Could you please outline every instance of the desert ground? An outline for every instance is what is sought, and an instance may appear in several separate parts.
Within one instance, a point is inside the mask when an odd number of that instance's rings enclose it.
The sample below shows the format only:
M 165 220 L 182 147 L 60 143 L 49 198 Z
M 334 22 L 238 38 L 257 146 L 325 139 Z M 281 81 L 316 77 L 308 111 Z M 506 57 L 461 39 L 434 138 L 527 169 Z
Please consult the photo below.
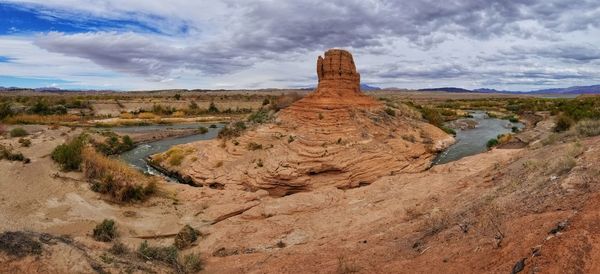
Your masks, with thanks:
M 599 205 L 600 197 L 600 124 L 593 117 L 598 114 L 599 98 L 550 99 L 514 95 L 387 90 L 363 93 L 358 88 L 359 78 L 351 58 L 343 52 L 331 52 L 341 61 L 339 77 L 326 55 L 318 69 L 319 85 L 316 90 L 206 91 L 157 91 L 153 92 L 45 94 L 26 91 L 2 94 L 2 104 L 10 104 L 10 113 L 4 116 L 0 141 L 4 156 L 0 163 L 0 273 L 512 273 L 600 273 Z M 123 126 L 175 125 L 198 122 L 227 124 L 217 138 L 178 145 L 151 157 L 149 161 L 175 178 L 144 174 L 118 159 L 118 153 L 155 141 L 201 133 L 194 130 L 162 129 L 131 135 L 132 144 L 124 147 L 126 135 L 118 130 Z M 524 127 L 494 138 L 485 151 L 442 164 L 432 165 L 436 156 L 457 142 L 456 132 L 471 131 L 468 120 L 472 110 L 482 111 L 489 117 L 519 121 Z M 86 136 L 79 153 L 61 162 L 55 151 L 61 144 L 72 144 Z M 83 158 L 74 169 L 66 165 L 74 156 Z M 66 111 L 53 112 L 57 105 L 70 105 Z M 113 222 L 110 231 L 101 230 L 105 221 Z M 46 103 L 37 114 L 29 112 L 41 103 Z M 574 105 L 579 114 L 569 116 Z

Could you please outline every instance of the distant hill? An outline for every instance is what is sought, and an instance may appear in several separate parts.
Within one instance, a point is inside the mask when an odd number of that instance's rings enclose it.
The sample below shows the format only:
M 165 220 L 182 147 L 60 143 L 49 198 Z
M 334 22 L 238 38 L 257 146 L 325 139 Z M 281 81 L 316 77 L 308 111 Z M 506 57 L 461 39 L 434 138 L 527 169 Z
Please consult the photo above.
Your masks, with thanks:
M 360 84 L 360 88 L 362 91 L 366 91 L 381 90 L 381 88 L 379 87 L 369 85 L 365 84 Z
M 513 91 L 499 90 L 486 88 L 482 88 L 471 90 L 461 88 L 451 87 L 420 89 L 417 91 L 432 91 L 455 92 L 464 92 L 487 93 L 498 93 L 521 94 L 562 94 L 566 95 L 568 94 L 572 95 L 581 94 L 600 94 L 600 85 L 592 85 L 590 86 L 576 86 L 564 88 L 544 89 L 528 91 Z
M 443 87 L 439 88 L 434 88 L 420 89 L 417 91 L 436 91 L 453 92 L 461 93 L 466 92 L 474 92 L 474 91 L 461 88 L 451 87 Z
M 532 91 L 529 93 L 536 94 L 600 94 L 600 85 L 594 85 L 590 86 L 577 86 L 565 88 L 547 89 L 538 90 Z

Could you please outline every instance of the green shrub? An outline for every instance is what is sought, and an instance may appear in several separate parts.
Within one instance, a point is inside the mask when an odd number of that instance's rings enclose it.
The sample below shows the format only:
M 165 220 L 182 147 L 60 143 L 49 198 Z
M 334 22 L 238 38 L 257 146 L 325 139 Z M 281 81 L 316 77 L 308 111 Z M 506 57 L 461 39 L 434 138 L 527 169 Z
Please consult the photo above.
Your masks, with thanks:
M 574 124 L 574 120 L 568 116 L 564 114 L 562 114 L 557 117 L 556 124 L 554 130 L 556 132 L 562 132 L 567 130 Z
M 491 148 L 498 145 L 499 143 L 498 139 L 495 138 L 493 139 L 488 140 L 487 145 L 486 143 L 487 148 Z
M 83 134 L 68 142 L 58 146 L 54 149 L 51 155 L 52 159 L 59 164 L 64 171 L 68 171 L 79 170 L 82 160 L 81 153 L 86 141 L 87 137 Z
M 444 126 L 442 126 L 441 129 L 445 132 L 452 135 L 456 136 L 456 131 L 454 129 Z
M 28 135 L 29 133 L 24 129 L 20 127 L 19 127 L 12 129 L 10 132 L 10 136 L 13 137 L 23 137 Z
M 96 241 L 109 242 L 116 238 L 117 236 L 116 226 L 114 220 L 110 219 L 104 219 L 102 223 L 98 224 L 93 230 L 93 237 Z

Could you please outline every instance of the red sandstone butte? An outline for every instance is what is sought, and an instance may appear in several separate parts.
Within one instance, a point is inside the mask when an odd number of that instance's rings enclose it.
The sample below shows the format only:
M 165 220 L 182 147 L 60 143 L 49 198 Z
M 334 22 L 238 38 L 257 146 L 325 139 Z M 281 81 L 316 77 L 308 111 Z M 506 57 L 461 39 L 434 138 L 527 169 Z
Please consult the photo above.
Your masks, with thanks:
M 239 189 L 253 191 L 264 189 L 274 196 L 282 196 L 297 192 L 310 191 L 323 186 L 333 186 L 344 189 L 366 185 L 381 177 L 392 174 L 418 172 L 428 168 L 435 153 L 453 142 L 453 138 L 438 128 L 397 110 L 395 116 L 387 114 L 382 103 L 360 91 L 360 77 L 351 54 L 346 50 L 332 49 L 317 59 L 318 86 L 315 91 L 275 114 L 273 122 L 252 126 L 238 138 L 209 140 L 182 145 L 175 149 L 189 152 L 179 166 L 169 165 L 168 154 L 158 155 L 153 158 L 164 168 L 175 171 L 201 185 L 230 189 Z M 256 149 L 256 145 L 260 145 L 262 149 Z

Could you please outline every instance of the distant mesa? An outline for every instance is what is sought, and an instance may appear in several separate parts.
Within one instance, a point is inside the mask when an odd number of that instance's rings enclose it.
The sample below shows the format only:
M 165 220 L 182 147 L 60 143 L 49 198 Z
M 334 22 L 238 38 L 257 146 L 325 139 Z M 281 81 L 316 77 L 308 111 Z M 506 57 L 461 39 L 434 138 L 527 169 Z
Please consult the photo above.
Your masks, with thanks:
M 455 140 L 438 128 L 397 109 L 395 114 L 386 111 L 386 106 L 372 97 L 365 95 L 360 89 L 360 77 L 352 56 L 348 51 L 333 48 L 317 59 L 316 69 L 319 81 L 316 90 L 273 115 L 272 122 L 250 126 L 247 130 L 237 136 L 182 145 L 176 148 L 181 151 L 193 151 L 177 166 L 169 165 L 167 153 L 154 156 L 153 161 L 160 160 L 161 167 L 177 173 L 198 185 L 254 191 L 264 189 L 274 196 L 281 196 L 331 186 L 343 189 L 367 185 L 379 178 L 390 174 L 422 171 L 428 168 L 435 153 L 451 144 Z

